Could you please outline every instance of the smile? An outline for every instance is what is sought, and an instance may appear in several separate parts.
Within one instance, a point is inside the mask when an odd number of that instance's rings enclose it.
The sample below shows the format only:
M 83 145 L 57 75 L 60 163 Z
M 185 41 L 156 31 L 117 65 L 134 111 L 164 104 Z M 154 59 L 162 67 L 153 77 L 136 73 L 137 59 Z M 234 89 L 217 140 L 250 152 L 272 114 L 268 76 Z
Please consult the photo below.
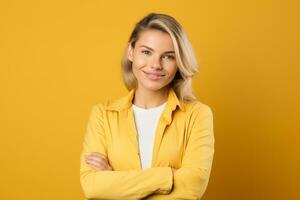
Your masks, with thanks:
M 166 75 L 159 75 L 148 73 L 144 71 L 143 72 L 146 76 L 148 79 L 156 81 L 156 80 L 160 80 Z

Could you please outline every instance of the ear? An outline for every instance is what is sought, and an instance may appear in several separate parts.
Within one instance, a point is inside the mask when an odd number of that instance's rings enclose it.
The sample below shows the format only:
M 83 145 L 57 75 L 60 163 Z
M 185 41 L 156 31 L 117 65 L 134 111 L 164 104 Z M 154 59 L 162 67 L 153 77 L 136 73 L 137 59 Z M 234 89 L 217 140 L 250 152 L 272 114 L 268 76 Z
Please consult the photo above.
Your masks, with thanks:
M 127 51 L 127 57 L 132 63 L 133 59 L 133 49 L 130 42 L 129 44 L 128 42 Z

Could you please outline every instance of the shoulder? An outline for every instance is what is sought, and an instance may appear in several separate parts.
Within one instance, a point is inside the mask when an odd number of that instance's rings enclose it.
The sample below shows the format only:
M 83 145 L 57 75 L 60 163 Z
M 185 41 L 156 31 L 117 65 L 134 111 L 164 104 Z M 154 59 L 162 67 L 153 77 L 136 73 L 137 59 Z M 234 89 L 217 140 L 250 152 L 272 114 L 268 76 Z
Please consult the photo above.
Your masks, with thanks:
M 124 108 L 128 104 L 126 96 L 125 96 L 117 98 L 106 100 L 100 102 L 96 102 L 96 103 L 92 105 L 92 110 L 95 110 L 99 112 L 112 111 L 118 111 Z
M 210 106 L 198 100 L 193 102 L 192 102 L 187 105 L 187 113 L 186 118 L 189 132 L 200 132 L 203 134 L 213 134 L 213 127 L 214 125 L 213 114 L 212 110 Z
M 208 105 L 199 100 L 194 100 L 194 101 L 186 103 L 185 102 L 186 114 L 185 116 L 186 120 L 187 125 L 192 128 L 198 127 L 199 128 L 213 125 L 213 113 L 212 108 Z
M 185 104 L 185 108 L 188 116 L 189 115 L 211 115 L 212 117 L 213 113 L 212 108 L 208 105 L 199 100 L 194 100 L 196 101 L 186 102 Z

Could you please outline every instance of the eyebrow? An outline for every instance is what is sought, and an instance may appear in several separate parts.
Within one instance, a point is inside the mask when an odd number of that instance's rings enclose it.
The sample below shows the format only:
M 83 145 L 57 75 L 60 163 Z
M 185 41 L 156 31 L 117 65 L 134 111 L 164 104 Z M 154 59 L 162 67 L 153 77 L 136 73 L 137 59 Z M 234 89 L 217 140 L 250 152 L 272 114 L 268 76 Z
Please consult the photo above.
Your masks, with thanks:
M 153 51 L 155 50 L 153 49 L 152 48 L 145 45 L 141 45 L 138 47 L 144 47 L 149 49 Z M 176 53 L 173 51 L 165 51 L 167 52 L 163 52 L 166 53 Z

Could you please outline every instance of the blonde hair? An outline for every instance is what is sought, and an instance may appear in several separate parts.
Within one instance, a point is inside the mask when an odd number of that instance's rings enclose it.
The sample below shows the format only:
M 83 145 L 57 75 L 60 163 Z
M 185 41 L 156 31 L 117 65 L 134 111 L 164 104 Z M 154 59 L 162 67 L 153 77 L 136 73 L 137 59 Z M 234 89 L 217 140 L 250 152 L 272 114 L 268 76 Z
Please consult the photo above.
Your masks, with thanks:
M 166 14 L 150 13 L 142 19 L 136 24 L 134 29 L 130 35 L 128 43 L 134 48 L 136 41 L 138 40 L 141 33 L 143 31 L 151 29 L 159 30 L 163 32 L 168 33 L 171 37 L 173 43 L 178 69 L 175 76 L 171 83 L 169 83 L 169 87 L 173 88 L 178 98 L 182 101 L 192 101 L 198 99 L 193 95 L 192 86 L 192 78 L 198 71 L 198 66 L 196 58 L 192 47 L 189 41 L 186 33 L 183 29 L 181 25 L 172 17 Z M 127 48 L 126 48 L 121 62 L 122 70 L 122 77 L 126 87 L 129 90 L 133 89 L 137 87 L 137 80 L 134 75 L 132 71 L 132 63 L 127 57 Z

